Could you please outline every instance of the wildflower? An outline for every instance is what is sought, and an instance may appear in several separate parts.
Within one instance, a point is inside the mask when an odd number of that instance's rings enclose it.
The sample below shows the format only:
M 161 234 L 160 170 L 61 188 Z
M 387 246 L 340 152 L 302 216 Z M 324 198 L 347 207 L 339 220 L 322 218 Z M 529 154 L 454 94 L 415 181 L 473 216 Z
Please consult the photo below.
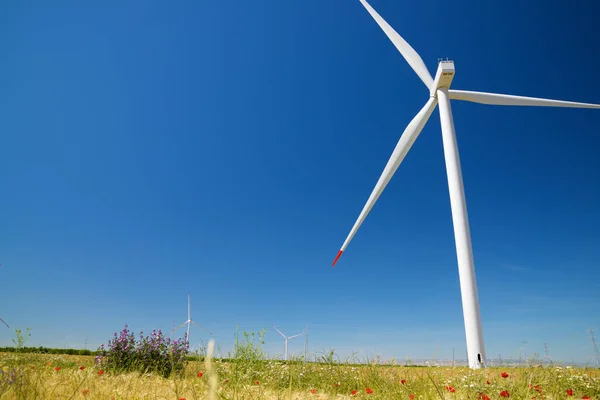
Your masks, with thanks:
M 98 372 L 98 376 L 99 374 L 100 376 L 104 374 L 104 371 L 103 370 L 99 370 Z
M 226 384 L 230 382 L 229 378 L 228 380 L 227 378 L 224 382 L 225 384 L 226 382 Z
M 487 379 L 486 384 L 488 384 L 489 386 L 490 382 L 489 379 L 488 381 Z
M 455 393 L 456 391 L 456 389 L 452 386 L 446 386 L 446 390 L 452 392 L 450 393 Z
M 56 366 L 54 369 L 56 370 L 54 371 L 58 371 L 62 368 L 60 366 Z
M 491 400 L 490 397 L 483 393 L 480 393 L 480 395 L 479 399 L 482 400 Z
M 82 393 L 85 397 L 89 392 L 89 390 L 87 389 L 83 389 L 82 392 Z
M 586 395 L 583 395 L 581 399 L 591 400 L 591 397 L 590 397 Z
M 46 363 L 47 366 L 51 366 L 51 363 L 49 362 Z
M 369 387 L 368 386 L 365 390 L 367 394 L 371 394 L 373 393 L 373 389 L 372 389 Z
M 415 398 L 414 394 L 409 394 L 409 399 L 414 399 Z
M 567 396 L 573 396 L 573 390 L 571 389 L 567 389 L 566 392 Z
M 200 379 L 203 375 L 203 373 L 202 372 L 198 372 L 197 375 Z
M 79 370 L 83 370 L 86 368 L 84 366 L 80 366 L 79 369 Z
M 503 397 L 510 397 L 509 392 L 506 390 L 504 390 L 500 392 L 500 396 Z
M 338 387 L 341 385 L 337 382 L 335 382 L 334 385 L 334 387 Z
M 401 379 L 400 382 L 400 383 L 404 385 L 406 382 L 406 380 L 405 379 Z
M 255 383 L 255 385 L 259 385 L 261 383 L 257 380 L 253 383 Z
M 317 391 L 315 389 L 311 389 L 310 392 L 310 393 L 315 394 L 316 394 Z
M 351 396 L 352 394 L 353 396 L 357 394 L 357 391 L 356 390 L 352 390 L 351 392 Z
M 501 377 L 506 378 L 510 377 L 509 376 L 509 374 L 505 372 L 502 372 L 501 375 Z

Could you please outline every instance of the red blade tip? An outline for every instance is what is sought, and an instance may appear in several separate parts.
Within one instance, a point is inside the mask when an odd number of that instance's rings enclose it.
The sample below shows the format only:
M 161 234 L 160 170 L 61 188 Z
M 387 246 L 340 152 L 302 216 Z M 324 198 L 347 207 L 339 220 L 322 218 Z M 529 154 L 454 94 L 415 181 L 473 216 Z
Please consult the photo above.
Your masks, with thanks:
M 332 267 L 334 267 L 334 266 L 338 260 L 341 256 L 343 252 L 344 251 L 340 250 L 337 255 L 332 264 Z

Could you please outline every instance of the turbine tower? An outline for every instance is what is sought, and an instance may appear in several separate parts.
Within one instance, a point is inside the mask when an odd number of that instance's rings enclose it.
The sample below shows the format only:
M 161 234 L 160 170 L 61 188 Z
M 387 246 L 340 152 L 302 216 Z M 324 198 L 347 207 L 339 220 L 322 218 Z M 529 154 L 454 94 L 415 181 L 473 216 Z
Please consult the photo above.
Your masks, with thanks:
M 285 339 L 284 350 L 284 358 L 287 362 L 288 356 L 288 340 L 304 335 L 302 333 L 288 337 L 287 337 L 278 329 L 274 326 L 273 326 L 276 331 Z
M 450 89 L 455 73 L 454 61 L 439 61 L 435 79 L 430 74 L 421 57 L 365 0 L 359 0 L 362 4 L 427 87 L 429 100 L 407 126 L 397 144 L 375 187 L 333 262 L 333 267 L 343 253 L 424 127 L 435 107 L 439 104 L 443 146 L 446 168 L 455 241 L 469 367 L 475 369 L 484 367 L 486 362 L 472 247 L 463 180 L 450 100 L 460 100 L 491 105 L 590 108 L 600 109 L 600 105 L 511 95 Z
M 600 352 L 599 350 L 596 342 L 594 333 L 596 331 L 590 328 L 589 331 L 590 333 L 593 346 L 596 359 L 598 366 L 600 366 Z
M 186 321 L 172 330 L 171 334 L 185 325 L 187 325 L 187 329 L 186 338 L 188 342 L 189 345 L 190 341 L 190 331 L 191 323 L 195 325 L 199 328 L 205 331 L 211 335 L 213 334 L 207 330 L 199 325 L 194 321 L 191 319 L 190 302 L 190 294 L 188 291 L 188 316 Z
M 304 356 L 304 362 L 308 361 L 308 357 L 307 359 L 308 353 L 308 329 L 307 325 L 306 325 L 304 333 L 305 337 L 305 341 Z

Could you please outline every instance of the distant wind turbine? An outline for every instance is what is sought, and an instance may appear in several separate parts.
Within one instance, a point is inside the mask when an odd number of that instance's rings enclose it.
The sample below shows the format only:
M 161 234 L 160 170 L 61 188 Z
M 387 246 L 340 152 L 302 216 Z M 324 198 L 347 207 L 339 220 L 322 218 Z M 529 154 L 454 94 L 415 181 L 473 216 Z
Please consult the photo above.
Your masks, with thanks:
M 284 350 L 284 359 L 287 360 L 288 358 L 288 340 L 298 337 L 303 335 L 303 333 L 298 334 L 293 336 L 287 337 L 278 329 L 274 326 L 273 326 L 276 331 L 285 339 Z
M 427 87 L 428 101 L 407 126 L 400 138 L 389 160 L 365 205 L 338 253 L 332 265 L 336 263 L 354 236 L 424 127 L 433 111 L 439 103 L 442 137 L 445 159 L 456 248 L 469 367 L 474 369 L 484 367 L 486 361 L 478 295 L 464 187 L 450 100 L 459 100 L 490 105 L 563 107 L 600 109 L 600 105 L 511 95 L 449 89 L 455 74 L 454 61 L 440 61 L 434 79 L 418 53 L 364 0 L 359 0 L 401 54 Z
M 189 344 L 190 342 L 190 331 L 191 323 L 195 325 L 199 328 L 205 331 L 211 335 L 212 337 L 212 333 L 207 330 L 199 325 L 194 321 L 191 319 L 190 302 L 190 294 L 188 291 L 188 316 L 186 321 L 180 325 L 175 328 L 171 333 L 172 333 L 179 329 L 187 324 L 187 332 L 186 337 Z

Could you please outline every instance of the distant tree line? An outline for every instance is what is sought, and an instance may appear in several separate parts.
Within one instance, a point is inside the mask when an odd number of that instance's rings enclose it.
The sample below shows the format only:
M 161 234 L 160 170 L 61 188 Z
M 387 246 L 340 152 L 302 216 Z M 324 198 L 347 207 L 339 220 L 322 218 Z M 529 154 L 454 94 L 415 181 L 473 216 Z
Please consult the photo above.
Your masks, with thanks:
M 57 348 L 49 348 L 41 346 L 37 347 L 23 347 L 19 348 L 15 347 L 0 347 L 0 352 L 12 352 L 27 353 L 50 354 L 56 354 L 79 355 L 98 355 L 98 351 L 94 351 L 85 349 L 75 349 L 69 348 L 65 349 Z

